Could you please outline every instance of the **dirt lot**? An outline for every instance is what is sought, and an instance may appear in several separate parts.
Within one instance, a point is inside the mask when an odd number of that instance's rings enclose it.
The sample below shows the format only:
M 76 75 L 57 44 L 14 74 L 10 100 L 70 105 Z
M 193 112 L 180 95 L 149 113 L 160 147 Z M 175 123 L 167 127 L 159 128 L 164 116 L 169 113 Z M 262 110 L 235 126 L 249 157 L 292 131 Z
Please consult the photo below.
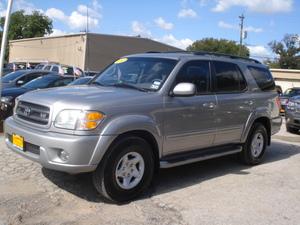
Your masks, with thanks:
M 264 164 L 252 168 L 241 165 L 232 157 L 227 157 L 166 170 L 161 170 L 152 187 L 142 198 L 126 205 L 115 205 L 104 203 L 93 188 L 89 175 L 73 176 L 43 169 L 37 164 L 22 158 L 11 152 L 5 146 L 1 135 L 0 144 L 0 225 L 17 224 L 124 224 L 132 225 L 139 224 L 227 224 L 263 224 L 300 224 L 300 135 L 293 135 L 286 133 L 283 129 L 273 140 L 272 144 L 268 149 Z

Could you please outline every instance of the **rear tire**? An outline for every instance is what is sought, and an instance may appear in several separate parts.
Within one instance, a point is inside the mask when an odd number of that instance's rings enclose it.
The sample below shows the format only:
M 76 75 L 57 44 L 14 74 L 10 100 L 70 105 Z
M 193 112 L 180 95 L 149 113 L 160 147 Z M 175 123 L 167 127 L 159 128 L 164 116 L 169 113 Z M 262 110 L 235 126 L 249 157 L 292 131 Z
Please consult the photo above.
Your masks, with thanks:
M 262 161 L 266 148 L 268 140 L 268 134 L 266 128 L 260 123 L 254 123 L 249 134 L 245 143 L 243 146 L 243 149 L 239 156 L 240 160 L 245 164 L 250 165 L 254 165 L 258 164 Z
M 112 145 L 94 173 L 93 174 L 93 182 L 96 189 L 103 197 L 110 201 L 122 203 L 123 202 L 127 202 L 134 199 L 148 188 L 152 180 L 154 169 L 154 157 L 152 149 L 148 142 L 139 137 L 128 136 L 120 139 Z
M 297 134 L 299 130 L 288 126 L 286 126 L 287 133 L 288 132 L 293 134 Z

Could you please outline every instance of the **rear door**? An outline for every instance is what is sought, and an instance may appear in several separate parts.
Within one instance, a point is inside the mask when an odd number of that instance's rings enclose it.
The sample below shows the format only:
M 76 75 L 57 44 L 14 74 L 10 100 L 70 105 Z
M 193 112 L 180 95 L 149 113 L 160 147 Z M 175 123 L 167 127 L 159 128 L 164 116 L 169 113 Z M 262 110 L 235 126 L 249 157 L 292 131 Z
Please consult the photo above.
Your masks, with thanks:
M 241 137 L 245 124 L 251 113 L 254 102 L 251 98 L 251 96 L 247 91 L 247 84 L 243 74 L 239 67 L 234 63 L 218 61 L 213 61 L 213 71 L 214 89 L 216 96 L 217 100 L 216 117 L 217 121 L 216 122 L 216 136 L 214 141 L 214 145 L 220 145 L 238 142 L 240 142 Z
M 211 77 L 210 70 L 210 61 L 189 61 L 182 67 L 177 76 L 173 86 L 175 87 L 176 84 L 186 82 L 195 84 L 197 88 L 197 93 L 195 96 L 185 97 L 177 97 L 167 96 L 165 100 L 164 132 L 165 139 L 164 142 L 164 154 L 169 154 L 192 150 L 209 147 L 212 145 L 216 130 L 214 113 L 215 114 L 216 99 L 210 88 Z

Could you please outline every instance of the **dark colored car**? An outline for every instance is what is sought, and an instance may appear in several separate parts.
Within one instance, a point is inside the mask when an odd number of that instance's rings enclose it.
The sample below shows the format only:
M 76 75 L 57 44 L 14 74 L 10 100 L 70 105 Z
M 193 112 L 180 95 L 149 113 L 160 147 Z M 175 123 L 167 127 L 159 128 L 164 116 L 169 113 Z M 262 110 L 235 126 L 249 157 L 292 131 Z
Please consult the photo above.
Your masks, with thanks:
M 283 95 L 280 96 L 281 106 L 281 113 L 283 113 L 284 114 L 286 110 L 287 104 L 288 106 L 289 99 L 295 96 L 296 96 L 300 95 L 300 87 L 293 87 L 295 88 L 290 88 L 286 90 L 283 94 Z
M 300 95 L 298 96 L 297 96 L 290 98 L 289 102 L 286 108 L 286 115 L 285 113 L 286 121 L 286 128 L 288 132 L 297 134 L 300 130 Z
M 53 72 L 46 71 L 28 70 L 19 70 L 14 72 L 13 72 L 6 75 L 2 80 L 2 88 L 4 89 L 8 88 L 19 87 L 29 82 L 30 81 L 35 79 L 41 76 L 47 75 Z
M 35 79 L 20 87 L 10 88 L 5 89 L 2 91 L 0 103 L 0 119 L 3 120 L 12 115 L 13 111 L 13 108 L 15 104 L 15 98 L 27 92 L 34 90 L 47 88 L 63 86 L 67 85 L 74 80 L 74 76 L 62 76 L 53 74 L 49 74 L 49 75 L 42 76 Z
M 94 77 L 90 76 L 85 76 L 87 77 L 82 77 L 75 80 L 68 85 L 81 85 L 88 84 L 88 82 Z

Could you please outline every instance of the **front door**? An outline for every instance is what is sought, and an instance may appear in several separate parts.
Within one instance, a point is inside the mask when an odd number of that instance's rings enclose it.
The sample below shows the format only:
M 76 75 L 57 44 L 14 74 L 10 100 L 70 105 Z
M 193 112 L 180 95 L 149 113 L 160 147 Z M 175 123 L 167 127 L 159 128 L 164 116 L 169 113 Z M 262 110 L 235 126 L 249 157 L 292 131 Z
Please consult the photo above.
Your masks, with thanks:
M 194 83 L 197 89 L 197 93 L 195 96 L 187 97 L 173 97 L 169 96 L 165 98 L 164 135 L 164 155 L 203 148 L 212 146 L 216 130 L 215 121 L 215 116 L 216 100 L 215 95 L 211 93 L 210 84 L 211 77 L 210 74 L 210 65 L 209 61 L 190 61 L 185 64 L 179 72 L 176 78 L 174 85 L 185 82 Z

